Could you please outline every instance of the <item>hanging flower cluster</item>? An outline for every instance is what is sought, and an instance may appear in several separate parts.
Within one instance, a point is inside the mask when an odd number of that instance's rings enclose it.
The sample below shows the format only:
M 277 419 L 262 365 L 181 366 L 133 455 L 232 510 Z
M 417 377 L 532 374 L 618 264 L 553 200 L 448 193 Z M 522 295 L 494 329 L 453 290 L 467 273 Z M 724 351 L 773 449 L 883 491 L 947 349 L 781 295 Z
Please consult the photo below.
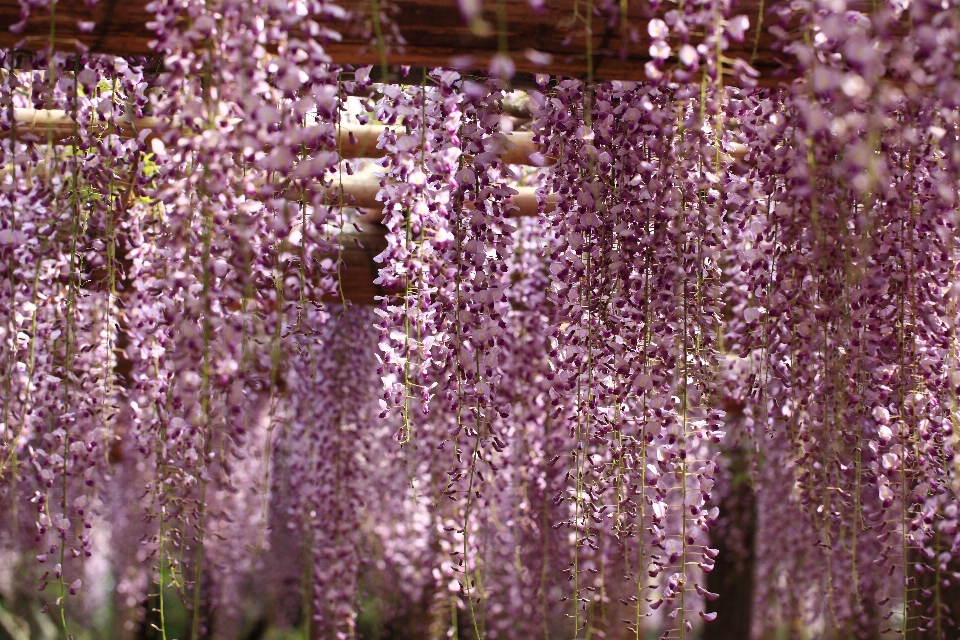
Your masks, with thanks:
M 754 362 L 749 421 L 765 435 L 763 446 L 778 462 L 761 469 L 762 484 L 795 483 L 792 504 L 775 507 L 758 538 L 776 537 L 789 511 L 806 514 L 806 537 L 817 540 L 817 553 L 798 559 L 767 560 L 762 573 L 772 586 L 786 570 L 828 595 L 828 607 L 813 609 L 802 599 L 780 598 L 786 616 L 822 616 L 827 625 L 867 633 L 879 608 L 900 607 L 906 612 L 884 625 L 906 634 L 918 629 L 942 634 L 949 614 L 938 594 L 949 576 L 953 508 L 944 508 L 956 499 L 945 477 L 953 456 L 954 291 L 956 178 L 951 178 L 951 136 L 946 135 L 957 106 L 919 90 L 935 76 L 902 75 L 906 90 L 879 82 L 885 63 L 904 73 L 904 56 L 919 53 L 916 40 L 947 17 L 920 3 L 911 8 L 911 18 L 924 25 L 906 37 L 894 39 L 885 57 L 876 46 L 898 14 L 881 15 L 876 22 L 823 7 L 803 18 L 805 26 L 814 36 L 812 46 L 793 45 L 800 60 L 811 69 L 811 80 L 783 96 L 757 95 L 742 101 L 738 116 L 756 193 L 747 211 L 738 279 L 742 286 L 733 338 L 741 345 L 740 354 Z
M 665 603 L 679 627 L 691 627 L 686 617 L 696 607 L 698 582 L 687 566 L 709 567 L 712 551 L 704 536 L 717 510 L 707 506 L 715 465 L 704 441 L 719 440 L 722 414 L 709 409 L 709 395 L 717 357 L 715 345 L 719 317 L 721 224 L 717 197 L 706 188 L 691 199 L 685 182 L 713 171 L 698 151 L 709 142 L 697 128 L 697 102 L 660 88 L 623 85 L 597 88 L 590 97 L 580 84 L 567 82 L 559 85 L 558 105 L 537 122 L 549 137 L 548 152 L 559 157 L 552 188 L 560 197 L 554 214 L 548 215 L 558 242 L 552 257 L 551 294 L 565 323 L 553 331 L 550 341 L 558 377 L 576 403 L 567 421 L 572 448 L 569 454 L 570 491 L 557 500 L 570 500 L 570 526 L 577 538 L 572 575 L 576 599 L 575 620 L 584 617 L 589 598 L 583 596 L 580 584 L 603 553 L 601 543 L 608 521 L 632 562 L 636 585 L 629 597 L 649 600 L 656 610 Z M 648 598 L 651 578 L 662 578 L 655 598 Z M 567 117 L 568 108 L 583 115 L 577 119 Z

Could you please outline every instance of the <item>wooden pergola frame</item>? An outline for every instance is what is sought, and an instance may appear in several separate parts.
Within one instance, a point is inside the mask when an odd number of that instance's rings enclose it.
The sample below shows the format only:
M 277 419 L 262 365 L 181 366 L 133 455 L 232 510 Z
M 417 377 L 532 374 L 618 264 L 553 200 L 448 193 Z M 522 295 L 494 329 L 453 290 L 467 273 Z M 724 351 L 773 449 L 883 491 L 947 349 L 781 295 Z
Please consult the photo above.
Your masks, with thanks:
M 381 187 L 379 178 L 368 171 L 357 175 L 343 175 L 326 190 L 326 201 L 338 202 L 341 184 L 343 191 L 343 201 L 347 206 L 363 209 L 367 214 L 346 228 L 341 239 L 341 258 L 344 264 L 341 270 L 342 286 L 345 297 L 357 303 L 374 303 L 376 296 L 384 293 L 374 284 L 379 266 L 374 259 L 386 246 L 385 227 L 379 223 L 383 204 L 376 199 Z M 64 144 L 73 139 L 77 129 L 71 115 L 61 110 L 15 109 L 13 115 L 14 126 L 6 131 L 0 131 L 0 140 L 16 134 L 18 140 L 42 144 Z M 342 158 L 381 158 L 385 152 L 376 146 L 379 136 L 385 127 L 381 125 L 344 124 L 337 129 Z M 506 164 L 535 165 L 532 155 L 537 151 L 532 133 L 520 131 L 509 135 L 510 147 L 501 157 Z M 148 131 L 147 140 L 172 124 L 154 117 L 121 120 L 111 124 L 121 137 L 136 137 L 140 132 Z M 535 216 L 538 211 L 538 201 L 533 187 L 521 187 L 511 201 L 516 208 L 511 213 L 516 217 Z M 0 183 L 11 173 L 7 167 L 0 167 Z M 102 133 L 107 131 L 107 123 L 98 123 L 93 129 Z
M 627 8 L 614 25 L 595 15 L 591 23 L 591 54 L 588 66 L 585 14 L 588 0 L 545 0 L 542 12 L 534 13 L 527 0 L 488 0 L 472 25 L 465 24 L 455 0 L 376 0 L 388 19 L 393 19 L 406 43 L 387 42 L 383 52 L 371 39 L 373 0 L 356 0 L 345 7 L 355 15 L 349 22 L 331 25 L 344 35 L 341 41 L 323 43 L 334 62 L 353 65 L 374 64 L 377 77 L 382 61 L 392 70 L 403 64 L 420 67 L 455 66 L 485 70 L 493 56 L 507 50 L 520 73 L 540 73 L 587 78 L 589 67 L 594 79 L 645 80 L 644 64 L 649 60 L 647 24 L 655 15 L 648 2 L 627 1 L 620 5 Z M 92 52 L 122 56 L 153 56 L 154 33 L 149 25 L 154 16 L 145 9 L 149 0 L 100 0 L 91 8 L 83 1 L 57 2 L 55 22 L 46 11 L 30 16 L 22 33 L 14 34 L 6 27 L 21 20 L 18 0 L 0 0 L 0 48 L 49 49 L 51 32 L 57 49 L 85 48 Z M 373 260 L 385 247 L 385 228 L 377 222 L 381 205 L 376 199 L 380 181 L 368 174 L 343 180 L 345 201 L 370 212 L 360 223 L 360 231 L 350 231 L 342 242 L 342 288 L 347 298 L 360 303 L 371 303 L 383 292 L 373 283 L 380 265 Z M 735 7 L 734 14 L 747 15 L 751 25 L 743 42 L 731 41 L 725 54 L 728 65 L 737 58 L 749 63 L 758 71 L 760 86 L 777 86 L 794 75 L 777 48 L 778 41 L 761 22 L 771 7 L 760 0 L 746 0 Z M 74 136 L 75 124 L 63 111 L 17 109 L 17 138 L 40 142 L 64 142 Z M 344 125 L 341 142 L 343 157 L 382 157 L 376 142 L 383 127 L 379 125 Z M 506 163 L 531 165 L 535 149 L 530 132 L 517 132 L 510 136 L 512 146 L 502 158 Z M 147 118 L 114 123 L 121 135 L 132 136 L 145 129 L 155 130 L 170 124 Z M 537 215 L 537 200 L 532 188 L 524 188 L 512 199 L 518 216 Z M 92 31 L 81 32 L 80 22 L 95 23 Z

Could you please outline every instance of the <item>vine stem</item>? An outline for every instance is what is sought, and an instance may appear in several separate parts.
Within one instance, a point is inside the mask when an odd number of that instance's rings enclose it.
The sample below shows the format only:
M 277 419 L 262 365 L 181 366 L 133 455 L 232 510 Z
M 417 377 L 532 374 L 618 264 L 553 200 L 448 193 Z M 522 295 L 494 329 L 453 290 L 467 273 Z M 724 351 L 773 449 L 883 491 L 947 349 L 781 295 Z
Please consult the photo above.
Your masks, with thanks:
M 475 440 L 475 444 L 470 463 L 470 471 L 467 495 L 467 503 L 465 508 L 463 532 L 464 580 L 464 587 L 470 610 L 474 630 L 477 640 L 481 640 L 482 637 L 479 630 L 476 613 L 474 608 L 469 577 L 470 573 L 468 557 L 468 548 L 467 541 L 469 529 L 469 519 L 473 493 L 477 456 L 479 449 L 480 437 L 479 428 Z M 477 417 L 478 427 L 480 419 L 479 407 L 477 407 Z M 476 357 L 478 371 L 479 369 L 479 353 Z
M 388 74 L 388 69 L 386 49 L 382 28 L 379 0 L 371 0 L 372 19 L 375 37 L 377 43 L 380 61 L 381 71 L 381 81 L 386 83 Z
M 72 164 L 71 205 L 73 217 L 73 232 L 71 241 L 70 264 L 66 302 L 64 309 L 65 314 L 64 393 L 63 439 L 62 516 L 64 522 L 69 524 L 68 511 L 68 475 L 67 463 L 69 456 L 70 434 L 70 374 L 72 355 L 71 350 L 75 327 L 74 317 L 79 290 L 76 273 L 77 267 L 77 248 L 81 231 L 81 221 L 79 191 L 79 164 L 77 159 L 78 153 L 79 126 L 77 120 L 79 94 L 77 79 L 79 75 L 79 55 L 74 55 L 74 79 L 72 97 L 74 132 L 71 150 Z M 67 626 L 65 609 L 67 592 L 65 575 L 66 543 L 66 529 L 61 532 L 59 581 L 60 591 L 59 606 L 61 623 L 65 635 L 71 639 Z M 55 10 L 54 2 L 51 6 L 51 16 Z
M 200 481 L 201 487 L 198 507 L 196 547 L 194 574 L 193 614 L 191 624 L 191 640 L 200 640 L 200 611 L 202 590 L 201 586 L 205 531 L 207 482 L 204 476 L 204 468 L 209 462 L 212 449 L 212 431 L 209 424 L 210 417 L 211 385 L 210 377 L 211 363 L 210 347 L 212 342 L 213 328 L 211 320 L 212 308 L 210 297 L 211 283 L 210 265 L 213 230 L 213 216 L 207 195 L 201 188 L 202 210 L 202 255 L 201 259 L 203 312 L 202 327 L 203 339 L 201 405 L 201 429 L 203 436 L 203 457 Z M 211 106 L 210 92 L 212 81 L 211 59 L 213 55 L 212 43 L 208 41 L 205 48 L 206 56 L 202 86 L 203 100 L 207 113 L 207 127 L 212 128 L 214 116 Z M 205 163 L 204 168 L 205 175 L 208 170 Z
M 11 222 L 11 229 L 15 235 L 18 231 L 18 221 L 15 190 L 18 183 L 17 168 L 17 122 L 14 116 L 15 108 L 15 90 L 11 88 L 8 109 L 8 118 L 11 125 L 10 150 L 10 163 L 13 189 L 10 208 Z M 14 366 L 17 360 L 14 356 L 11 360 L 4 382 L 5 386 L 2 423 L 5 431 L 9 429 L 10 404 Z M 9 278 L 11 303 L 16 304 L 17 284 L 16 271 L 14 267 L 15 252 L 11 249 L 7 263 L 7 271 Z M 11 313 L 9 317 L 10 323 L 8 329 L 11 335 L 15 334 L 15 315 Z M 13 76 L 16 69 L 13 55 L 9 55 L 10 64 L 9 75 Z M 12 452 L 16 451 L 19 432 L 11 440 L 9 445 Z M 3 461 L 0 465 L 0 477 L 1 479 L 7 463 Z M 16 500 L 13 506 L 16 510 Z

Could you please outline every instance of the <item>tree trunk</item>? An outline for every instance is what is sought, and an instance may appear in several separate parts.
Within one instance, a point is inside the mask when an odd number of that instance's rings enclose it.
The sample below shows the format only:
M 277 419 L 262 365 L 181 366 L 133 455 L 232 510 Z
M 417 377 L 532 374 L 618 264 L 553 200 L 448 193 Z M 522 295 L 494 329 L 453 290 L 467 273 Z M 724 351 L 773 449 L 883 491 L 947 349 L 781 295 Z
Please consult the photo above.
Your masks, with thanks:
M 712 546 L 720 551 L 713 570 L 707 576 L 707 591 L 722 594 L 716 601 L 706 601 L 706 611 L 718 613 L 716 621 L 704 625 L 702 640 L 747 640 L 751 637 L 752 609 L 754 593 L 754 539 L 756 524 L 756 510 L 754 489 L 747 473 L 745 452 L 741 449 L 735 448 L 727 453 L 728 467 L 730 471 L 729 490 L 719 505 L 720 511 L 718 529 L 711 539 Z

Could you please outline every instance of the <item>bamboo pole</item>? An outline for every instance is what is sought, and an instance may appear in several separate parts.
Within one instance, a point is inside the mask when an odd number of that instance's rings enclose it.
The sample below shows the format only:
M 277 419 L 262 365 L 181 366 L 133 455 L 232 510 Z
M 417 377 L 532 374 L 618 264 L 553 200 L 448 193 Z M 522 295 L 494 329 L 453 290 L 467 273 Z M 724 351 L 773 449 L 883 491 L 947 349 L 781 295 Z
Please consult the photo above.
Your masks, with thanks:
M 71 116 L 63 110 L 21 108 L 14 110 L 17 139 L 23 141 L 45 143 L 49 141 L 63 143 L 71 140 L 76 130 L 76 125 Z M 363 125 L 352 123 L 343 123 L 337 127 L 342 158 L 379 158 L 385 155 L 385 150 L 378 147 L 378 139 L 387 126 L 376 124 Z M 128 138 L 137 137 L 146 132 L 146 140 L 152 139 L 161 131 L 178 124 L 150 116 L 141 118 L 121 118 L 110 123 L 101 119 L 94 121 L 93 130 L 103 134 L 111 123 L 117 134 Z M 501 154 L 504 163 L 533 166 L 544 164 L 543 160 L 533 155 L 538 151 L 531 132 L 520 131 L 507 134 L 508 148 Z M 13 128 L 11 123 L 4 129 L 0 129 L 0 139 L 10 138 Z
M 374 282 L 380 265 L 374 259 L 386 246 L 386 228 L 381 224 L 383 203 L 377 199 L 382 187 L 382 177 L 372 172 L 369 167 L 357 174 L 339 176 L 330 187 L 324 189 L 325 200 L 330 203 L 344 202 L 346 206 L 363 210 L 363 214 L 356 219 L 361 229 L 355 231 L 349 227 L 341 235 L 343 268 L 341 272 L 345 297 L 355 303 L 374 304 L 376 296 L 385 294 Z M 16 109 L 15 113 L 17 138 L 27 142 L 68 142 L 75 133 L 75 124 L 67 113 L 56 110 Z M 345 158 L 369 158 L 382 157 L 385 151 L 377 147 L 377 141 L 385 126 L 346 124 L 340 127 L 342 154 Z M 533 143 L 533 135 L 528 132 L 517 132 L 509 135 L 510 146 L 502 155 L 504 162 L 519 164 L 534 164 L 530 156 L 538 150 Z M 510 217 L 533 217 L 538 215 L 539 204 L 535 188 L 521 185 L 507 203 Z M 169 124 L 157 118 L 147 117 L 136 119 L 120 119 L 112 124 L 121 136 L 136 137 L 147 131 L 148 139 Z M 741 145 L 734 145 L 727 157 L 728 161 L 742 161 L 748 149 Z M 546 194 L 545 210 L 548 214 L 557 207 L 558 194 Z M 12 173 L 9 167 L 1 167 L 0 183 Z M 11 129 L 0 130 L 0 138 L 10 138 Z M 106 131 L 106 123 L 101 121 L 94 128 L 102 132 Z M 300 196 L 287 192 L 285 196 L 295 199 Z M 467 201 L 466 208 L 473 208 L 474 204 Z M 342 183 L 342 201 L 339 191 Z

